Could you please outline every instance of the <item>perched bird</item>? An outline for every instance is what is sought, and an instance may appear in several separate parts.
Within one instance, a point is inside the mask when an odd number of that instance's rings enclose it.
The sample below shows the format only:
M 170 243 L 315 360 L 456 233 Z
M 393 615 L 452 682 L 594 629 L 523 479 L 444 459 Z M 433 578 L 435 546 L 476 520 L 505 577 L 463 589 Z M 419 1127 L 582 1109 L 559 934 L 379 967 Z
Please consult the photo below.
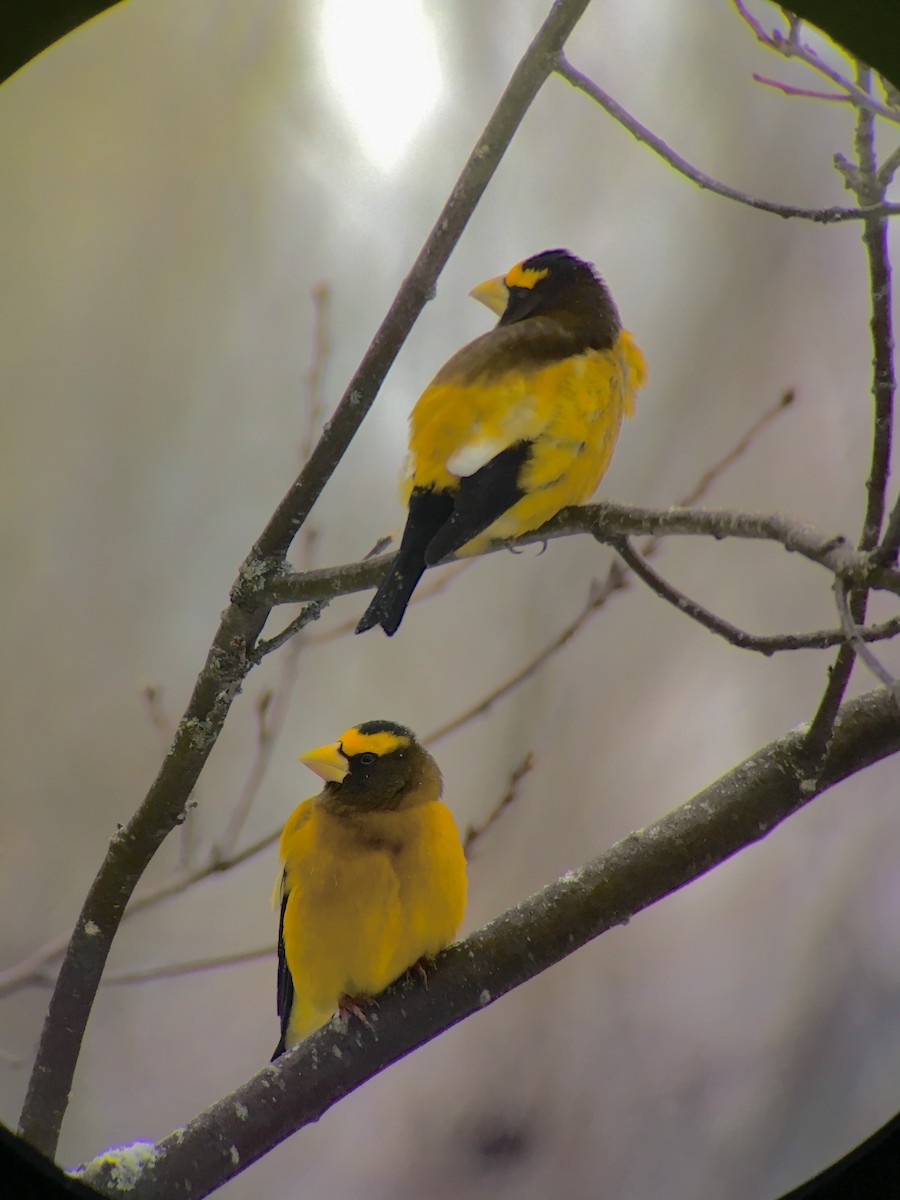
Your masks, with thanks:
M 607 469 L 624 415 L 632 415 L 636 390 L 646 381 L 646 363 L 628 331 L 624 330 L 608 289 L 591 266 L 563 249 L 546 251 L 517 264 L 505 275 L 480 284 L 469 293 L 500 315 L 497 327 L 461 348 L 438 373 L 417 402 L 410 417 L 408 515 L 399 550 L 356 630 L 357 634 L 379 624 L 389 636 L 397 630 L 414 589 L 426 568 L 453 554 L 469 555 L 483 551 L 492 541 L 508 539 L 539 527 L 564 507 L 589 498 Z
M 421 959 L 432 957 L 453 940 L 464 916 L 467 886 L 465 857 L 456 825 L 448 808 L 441 802 L 442 776 L 436 763 L 407 727 L 376 719 L 348 729 L 338 741 L 303 754 L 300 760 L 326 781 L 323 791 L 299 805 L 285 824 L 280 843 L 281 864 L 277 1010 L 281 1020 L 281 1036 L 273 1059 L 328 1021 L 338 1006 L 358 1012 L 358 1003 L 375 995 Z

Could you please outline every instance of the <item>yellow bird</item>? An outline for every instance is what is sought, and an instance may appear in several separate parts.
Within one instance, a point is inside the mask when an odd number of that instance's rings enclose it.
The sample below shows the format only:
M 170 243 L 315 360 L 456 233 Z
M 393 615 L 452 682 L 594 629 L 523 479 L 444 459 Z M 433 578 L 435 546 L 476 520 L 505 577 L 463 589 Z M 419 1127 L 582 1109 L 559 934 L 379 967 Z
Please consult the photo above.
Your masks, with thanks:
M 327 1022 L 338 1007 L 358 1012 L 358 1004 L 376 995 L 421 959 L 434 956 L 454 939 L 464 916 L 467 886 L 465 857 L 453 815 L 441 801 L 442 777 L 437 764 L 409 729 L 389 721 L 373 720 L 348 729 L 338 741 L 303 754 L 300 760 L 326 781 L 322 792 L 298 805 L 286 823 L 280 841 L 281 864 L 277 1010 L 281 1020 L 281 1036 L 273 1059 Z
M 624 329 L 609 291 L 592 266 L 563 249 L 545 251 L 516 265 L 505 275 L 480 284 L 469 293 L 500 315 L 497 327 L 461 348 L 438 373 L 417 402 L 410 417 L 408 515 L 399 551 L 357 627 L 358 634 L 379 624 L 390 637 L 397 629 L 424 569 L 453 554 L 471 555 L 483 551 L 492 541 L 505 540 L 538 528 L 564 507 L 584 501 L 595 491 L 609 464 L 624 416 L 633 414 L 636 390 L 646 382 L 646 362 L 629 333 Z

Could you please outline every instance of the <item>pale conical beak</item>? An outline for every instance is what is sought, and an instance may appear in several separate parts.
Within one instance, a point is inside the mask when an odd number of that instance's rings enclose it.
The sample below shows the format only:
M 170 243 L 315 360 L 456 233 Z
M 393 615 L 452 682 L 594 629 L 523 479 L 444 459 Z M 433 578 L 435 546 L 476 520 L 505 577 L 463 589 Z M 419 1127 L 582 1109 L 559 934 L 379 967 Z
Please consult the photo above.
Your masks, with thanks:
M 349 763 L 340 748 L 340 743 L 332 743 L 314 749 L 299 756 L 299 760 L 324 780 L 339 783 L 343 781 L 349 771 Z
M 502 275 L 487 280 L 479 284 L 470 291 L 469 295 L 486 306 L 498 316 L 502 316 L 505 311 L 509 298 L 509 293 Z

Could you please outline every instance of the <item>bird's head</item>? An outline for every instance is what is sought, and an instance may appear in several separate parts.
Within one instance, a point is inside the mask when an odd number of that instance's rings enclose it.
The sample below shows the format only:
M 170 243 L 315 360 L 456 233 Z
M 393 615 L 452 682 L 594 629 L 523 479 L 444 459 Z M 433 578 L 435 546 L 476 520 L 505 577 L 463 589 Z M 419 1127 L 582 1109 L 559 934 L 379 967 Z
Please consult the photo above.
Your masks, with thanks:
M 604 338 L 610 344 L 621 328 L 618 312 L 606 286 L 591 264 L 576 257 L 563 248 L 539 253 L 513 266 L 505 275 L 489 279 L 473 288 L 469 294 L 499 315 L 499 326 L 509 325 L 531 317 L 550 316 L 567 323 L 573 320 L 590 321 L 603 331 Z
M 419 743 L 408 728 L 387 720 L 373 720 L 351 727 L 335 742 L 319 747 L 300 756 L 300 761 L 326 781 L 321 802 L 331 810 L 354 810 L 362 812 L 394 811 L 438 800 L 442 790 L 441 774 L 434 759 Z

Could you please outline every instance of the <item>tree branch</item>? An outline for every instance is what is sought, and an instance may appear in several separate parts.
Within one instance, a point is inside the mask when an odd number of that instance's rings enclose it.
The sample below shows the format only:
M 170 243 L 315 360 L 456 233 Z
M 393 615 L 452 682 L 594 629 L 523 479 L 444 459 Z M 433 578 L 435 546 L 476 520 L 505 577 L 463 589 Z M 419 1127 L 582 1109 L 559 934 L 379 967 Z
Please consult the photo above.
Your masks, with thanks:
M 880 661 L 867 647 L 862 631 L 853 618 L 845 587 L 840 580 L 835 580 L 833 589 L 842 629 L 853 651 L 875 677 L 890 690 L 900 708 L 900 681 L 889 672 Z
M 727 538 L 770 541 L 832 572 L 854 587 L 866 586 L 900 594 L 900 569 L 874 566 L 868 554 L 854 549 L 843 535 L 827 535 L 804 522 L 776 513 L 765 514 L 727 510 L 707 510 L 677 507 L 657 509 L 603 502 L 566 508 L 545 525 L 508 543 L 495 543 L 485 553 L 549 541 L 561 537 L 586 534 L 611 545 L 621 536 L 705 536 L 720 540 Z M 308 572 L 286 572 L 276 577 L 271 584 L 271 600 L 275 605 L 329 599 L 375 587 L 394 557 L 390 555 Z
M 765 836 L 815 795 L 900 749 L 900 728 L 893 699 L 881 688 L 843 704 L 823 772 L 802 796 L 796 784 L 805 764 L 803 731 L 794 730 L 762 749 L 679 808 L 553 884 L 440 955 L 427 989 L 409 977 L 388 988 L 370 1017 L 377 1037 L 360 1028 L 327 1026 L 155 1146 L 131 1193 L 135 1200 L 200 1200 L 386 1067 L 586 944 Z M 110 1173 L 100 1156 L 84 1176 L 95 1186 L 109 1186 Z
M 878 214 L 865 217 L 862 239 L 866 250 L 869 273 L 871 314 L 870 327 L 873 350 L 873 370 L 871 388 L 873 399 L 871 466 L 866 485 L 866 507 L 858 547 L 862 552 L 871 552 L 870 561 L 877 563 L 877 549 L 884 518 L 892 442 L 894 390 L 891 272 L 886 219 Z M 826 751 L 833 724 L 857 657 L 853 645 L 845 645 L 838 651 L 817 711 L 810 725 L 807 741 L 807 752 L 811 763 L 821 761 Z M 857 110 L 855 139 L 856 171 L 846 176 L 861 203 L 868 206 L 876 205 L 884 198 L 885 186 L 879 179 L 875 143 L 875 117 L 869 109 L 860 106 Z M 867 609 L 868 585 L 853 588 L 848 611 L 855 628 L 864 623 Z M 856 80 L 861 91 L 868 93 L 872 81 L 869 68 L 859 63 Z M 839 579 L 845 590 L 851 590 L 850 580 Z
M 685 615 L 736 647 L 770 656 L 778 652 L 794 651 L 800 649 L 822 649 L 838 644 L 859 642 L 866 654 L 865 641 L 877 641 L 895 636 L 900 630 L 900 616 L 865 630 L 854 625 L 852 632 L 843 623 L 840 629 L 815 631 L 807 634 L 756 635 L 743 630 L 715 614 L 676 588 L 658 573 L 631 545 L 627 538 L 613 542 L 614 547 L 628 567 L 655 593 Z M 844 594 L 844 585 L 837 579 L 835 585 Z
M 292 542 L 363 419 L 420 310 L 432 293 L 438 276 L 533 99 L 555 65 L 555 56 L 586 8 L 590 0 L 555 0 L 545 21 L 521 59 L 425 243 L 308 462 L 275 511 L 240 570 L 223 617 L 168 756 L 136 815 L 111 841 L 105 859 L 89 891 L 63 961 L 44 1025 L 19 1124 L 24 1136 L 51 1157 L 55 1151 L 83 1036 L 112 941 L 134 887 L 165 837 L 182 820 L 186 804 L 250 667 L 252 650 L 272 606 L 266 588 L 277 573 Z
M 702 189 L 753 208 L 786 218 L 797 218 L 823 224 L 829 224 L 851 220 L 862 220 L 870 216 L 882 217 L 900 214 L 900 205 L 881 202 L 853 209 L 838 206 L 819 209 L 814 209 L 782 204 L 743 193 L 702 172 L 673 151 L 663 140 L 639 122 L 593 81 L 572 66 L 561 52 L 556 63 L 556 73 L 593 100 L 640 142 L 646 145 L 674 169 Z
M 847 100 L 857 107 L 894 124 L 900 124 L 900 113 L 881 104 L 872 95 L 819 56 L 811 46 L 806 46 L 800 39 L 800 19 L 792 13 L 785 13 L 788 31 L 786 37 L 778 28 L 769 33 L 759 21 L 750 14 L 741 0 L 733 0 L 734 6 L 761 43 L 786 59 L 796 59 L 844 90 Z M 863 61 L 868 62 L 864 55 L 858 55 Z

